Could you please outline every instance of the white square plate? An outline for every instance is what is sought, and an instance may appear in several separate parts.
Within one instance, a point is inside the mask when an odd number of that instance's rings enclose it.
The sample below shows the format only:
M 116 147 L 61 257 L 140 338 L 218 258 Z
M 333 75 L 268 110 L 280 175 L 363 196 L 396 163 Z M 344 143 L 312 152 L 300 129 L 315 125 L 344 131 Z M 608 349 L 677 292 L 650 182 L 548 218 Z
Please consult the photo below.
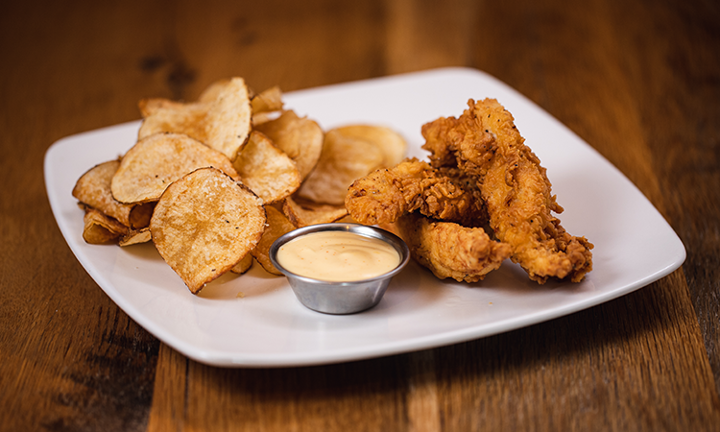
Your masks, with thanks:
M 135 143 L 139 120 L 61 139 L 50 147 L 45 156 L 45 176 L 47 192 L 55 218 L 70 248 L 90 275 L 118 306 L 156 337 L 187 356 L 205 364 L 230 367 L 276 367 L 314 365 L 362 359 L 436 347 L 484 337 L 559 317 L 611 300 L 656 281 L 678 268 L 686 258 L 684 246 L 666 221 L 634 185 L 584 141 L 516 91 L 478 70 L 450 68 L 349 83 L 285 94 L 286 107 L 318 121 L 324 129 L 348 123 L 365 122 L 390 126 L 404 135 L 409 143 L 409 155 L 426 159 L 420 127 L 440 116 L 460 116 L 469 98 L 494 97 L 513 114 L 520 132 L 545 166 L 564 213 L 559 216 L 569 233 L 584 236 L 594 243 L 594 270 L 579 284 L 550 282 L 541 286 L 529 280 L 523 271 L 509 261 L 476 285 L 439 280 L 413 262 L 392 282 L 379 306 L 357 315 L 333 316 L 314 312 L 300 305 L 284 278 L 266 274 L 257 263 L 243 276 L 226 275 L 208 285 L 198 296 L 192 295 L 177 275 L 165 264 L 151 244 L 127 247 L 87 245 L 82 239 L 83 213 L 70 193 L 77 179 L 92 166 L 125 153 Z

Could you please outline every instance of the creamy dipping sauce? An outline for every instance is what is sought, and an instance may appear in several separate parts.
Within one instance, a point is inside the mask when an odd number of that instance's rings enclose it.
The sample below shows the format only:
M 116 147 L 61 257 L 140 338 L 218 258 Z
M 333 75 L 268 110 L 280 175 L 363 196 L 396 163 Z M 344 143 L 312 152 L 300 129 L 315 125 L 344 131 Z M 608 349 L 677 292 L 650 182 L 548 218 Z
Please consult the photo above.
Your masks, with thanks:
M 295 274 L 316 279 L 335 282 L 363 280 L 379 276 L 396 268 L 400 262 L 400 255 L 392 246 L 382 240 L 344 231 L 322 231 L 303 235 L 292 240 L 279 248 L 276 259 L 281 266 Z

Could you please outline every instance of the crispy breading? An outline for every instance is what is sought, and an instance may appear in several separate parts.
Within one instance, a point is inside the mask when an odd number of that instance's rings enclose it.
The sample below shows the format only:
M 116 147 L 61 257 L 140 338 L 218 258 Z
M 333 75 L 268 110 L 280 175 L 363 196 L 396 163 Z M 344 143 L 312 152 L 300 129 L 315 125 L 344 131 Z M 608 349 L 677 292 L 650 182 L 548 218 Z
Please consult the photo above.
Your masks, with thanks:
M 470 223 L 477 219 L 483 220 L 484 210 L 481 200 L 461 187 L 463 181 L 433 168 L 426 162 L 410 158 L 391 168 L 377 170 L 366 176 L 356 180 L 350 187 L 344 204 L 352 217 L 358 222 L 369 225 L 393 222 L 406 213 L 417 211 L 424 215 L 438 219 L 458 222 L 463 221 Z
M 586 238 L 573 236 L 566 232 L 552 212 L 559 213 L 563 211 L 551 191 L 551 184 L 538 158 L 524 142 L 514 123 L 514 117 L 493 98 L 476 102 L 471 99 L 468 103 L 469 108 L 458 118 L 440 118 L 423 126 L 422 133 L 426 140 L 423 148 L 431 152 L 430 161 L 434 167 L 457 168 L 468 176 L 474 178 L 485 202 L 490 219 L 489 223 L 497 238 L 512 247 L 512 260 L 520 264 L 527 272 L 532 280 L 543 283 L 550 277 L 580 282 L 592 268 L 592 245 Z
M 482 228 L 475 228 L 465 227 L 456 223 L 434 221 L 418 213 L 407 213 L 399 218 L 389 229 L 397 233 L 408 245 L 412 257 L 422 265 L 429 269 L 440 279 L 451 278 L 461 282 L 476 282 L 481 280 L 490 272 L 500 267 L 503 261 L 511 255 L 510 245 L 492 240 Z

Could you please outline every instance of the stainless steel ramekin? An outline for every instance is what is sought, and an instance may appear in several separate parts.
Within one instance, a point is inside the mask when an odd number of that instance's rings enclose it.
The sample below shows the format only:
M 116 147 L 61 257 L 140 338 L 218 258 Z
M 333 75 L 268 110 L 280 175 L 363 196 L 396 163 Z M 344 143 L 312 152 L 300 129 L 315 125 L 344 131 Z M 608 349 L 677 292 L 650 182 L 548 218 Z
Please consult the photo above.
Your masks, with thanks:
M 382 298 L 392 278 L 402 270 L 409 260 L 410 256 L 409 249 L 402 239 L 392 233 L 376 227 L 345 223 L 330 223 L 309 226 L 297 229 L 286 234 L 277 239 L 270 248 L 269 254 L 271 261 L 276 268 L 286 276 L 296 296 L 303 305 L 315 311 L 330 314 L 350 314 L 360 312 L 376 306 Z M 279 264 L 276 258 L 279 247 L 300 236 L 320 231 L 345 231 L 368 237 L 379 239 L 391 245 L 399 254 L 400 262 L 396 268 L 382 275 L 369 279 L 355 281 L 339 282 L 324 281 L 299 275 L 289 271 Z

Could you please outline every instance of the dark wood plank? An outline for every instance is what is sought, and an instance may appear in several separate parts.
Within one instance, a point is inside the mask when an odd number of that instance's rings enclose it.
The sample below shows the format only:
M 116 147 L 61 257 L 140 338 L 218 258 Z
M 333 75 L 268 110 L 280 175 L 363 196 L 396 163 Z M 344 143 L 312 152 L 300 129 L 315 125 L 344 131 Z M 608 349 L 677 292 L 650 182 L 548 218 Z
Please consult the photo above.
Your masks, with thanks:
M 45 151 L 52 142 L 66 135 L 137 118 L 134 96 L 146 93 L 147 81 L 134 63 L 123 73 L 116 73 L 119 65 L 114 57 L 127 53 L 111 48 L 113 43 L 130 42 L 120 21 L 100 19 L 114 11 L 93 9 L 93 5 L 62 5 L 49 2 L 18 2 L 4 6 L 0 19 L 0 55 L 5 65 L 0 73 L 1 179 L 3 183 L 1 221 L 2 228 L 0 310 L 0 430 L 135 430 L 144 428 L 151 401 L 159 342 L 127 317 L 96 285 L 78 263 L 65 243 L 52 216 L 44 189 L 43 158 Z M 137 45 L 142 43 L 141 35 L 136 35 Z

